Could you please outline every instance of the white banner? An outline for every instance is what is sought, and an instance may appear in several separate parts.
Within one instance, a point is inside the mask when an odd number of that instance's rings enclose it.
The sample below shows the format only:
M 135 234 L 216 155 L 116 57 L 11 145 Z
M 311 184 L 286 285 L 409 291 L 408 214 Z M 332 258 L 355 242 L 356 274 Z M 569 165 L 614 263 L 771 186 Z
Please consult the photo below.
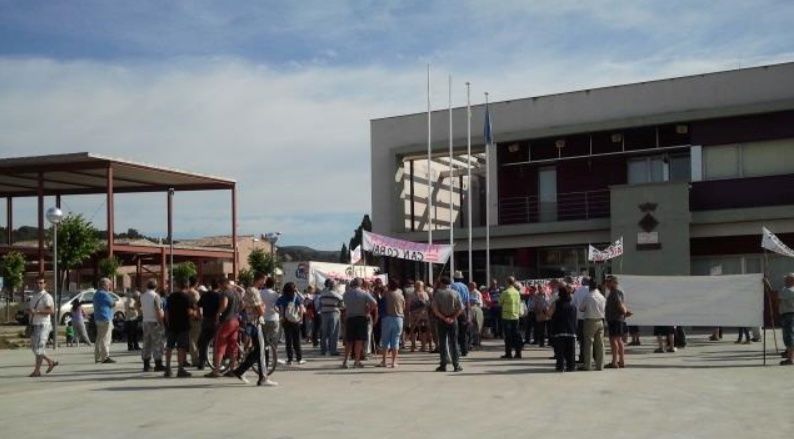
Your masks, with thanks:
M 445 264 L 451 255 L 452 249 L 450 245 L 427 244 L 401 240 L 365 231 L 363 231 L 363 250 L 371 252 L 376 255 L 392 257 L 422 262 L 441 264 Z
M 778 237 L 766 228 L 762 227 L 763 236 L 761 245 L 763 248 L 784 256 L 794 257 L 794 251 L 783 243 Z
M 353 264 L 357 264 L 362 258 L 361 244 L 354 249 L 350 251 L 350 263 Z
M 589 261 L 598 262 L 603 262 L 614 258 L 623 255 L 623 237 L 621 237 L 611 245 L 603 251 L 598 249 L 591 245 L 589 245 L 588 258 Z
M 646 326 L 695 326 L 758 327 L 763 325 L 763 290 L 761 274 L 749 274 L 745 275 L 701 276 L 648 276 L 618 275 L 621 288 L 625 293 L 626 304 L 633 314 L 626 322 L 631 325 Z

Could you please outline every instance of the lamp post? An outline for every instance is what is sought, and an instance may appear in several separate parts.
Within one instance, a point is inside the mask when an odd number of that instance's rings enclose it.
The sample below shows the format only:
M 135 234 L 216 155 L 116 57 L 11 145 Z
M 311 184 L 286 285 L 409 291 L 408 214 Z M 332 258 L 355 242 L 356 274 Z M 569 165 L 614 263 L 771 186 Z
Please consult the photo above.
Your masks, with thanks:
M 276 270 L 276 261 L 275 257 L 276 253 L 276 244 L 282 232 L 270 232 L 261 236 L 270 243 L 270 249 L 272 266 L 272 270 L 271 274 L 275 280 Z
M 58 350 L 58 330 L 60 315 L 60 304 L 58 292 L 59 290 L 58 267 L 58 250 L 57 246 L 58 238 L 58 226 L 63 217 L 63 213 L 58 207 L 52 207 L 47 210 L 46 215 L 47 220 L 53 225 L 53 266 L 54 282 L 53 291 L 55 308 L 54 337 L 54 349 Z

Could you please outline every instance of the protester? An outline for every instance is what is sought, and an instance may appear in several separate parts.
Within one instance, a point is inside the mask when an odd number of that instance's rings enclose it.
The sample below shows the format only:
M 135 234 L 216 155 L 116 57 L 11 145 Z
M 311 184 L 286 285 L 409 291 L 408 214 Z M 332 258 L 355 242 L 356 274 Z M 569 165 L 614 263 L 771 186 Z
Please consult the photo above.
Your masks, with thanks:
M 405 302 L 405 298 L 401 289 L 399 289 L 397 280 L 393 278 L 389 280 L 387 290 L 383 297 L 383 301 L 385 305 L 381 325 L 381 336 L 380 345 L 382 353 L 382 362 L 377 366 L 395 368 L 398 366 L 397 359 L 404 318 Z M 387 355 L 390 355 L 391 363 L 387 365 Z
M 31 349 L 35 357 L 34 370 L 28 377 L 41 377 L 41 365 L 46 362 L 48 366 L 45 373 L 50 373 L 59 363 L 46 354 L 46 348 L 47 341 L 52 330 L 52 318 L 55 308 L 53 297 L 46 290 L 46 281 L 41 277 L 36 280 L 37 291 L 29 300 L 30 308 L 27 310 L 30 315 L 30 323 L 33 327 L 33 331 L 30 338 Z
M 368 328 L 368 340 L 366 353 L 369 355 L 373 352 L 380 353 L 379 344 L 378 342 L 381 337 L 381 328 L 382 326 L 381 317 L 385 312 L 385 302 L 383 298 L 386 291 L 386 286 L 384 286 L 380 278 L 375 280 L 375 281 L 371 291 L 371 294 L 376 301 L 377 306 L 371 310 Z
M 584 327 L 583 331 L 584 341 L 584 363 L 581 369 L 587 371 L 592 370 L 592 360 L 595 356 L 595 364 L 596 370 L 602 370 L 604 366 L 604 346 L 603 341 L 605 312 L 606 300 L 597 288 L 595 281 L 591 279 L 588 286 L 589 292 L 578 309 L 584 313 Z
M 482 294 L 477 288 L 477 284 L 474 282 L 468 282 L 469 296 L 469 307 L 471 318 L 470 317 L 469 333 L 470 347 L 481 347 L 481 335 L 483 330 L 484 318 L 482 306 L 483 304 Z
M 674 344 L 675 328 L 674 326 L 654 326 L 653 332 L 657 339 L 658 348 L 654 350 L 654 353 L 665 353 L 663 352 L 673 353 L 677 351 L 677 349 Z
M 500 297 L 502 290 L 496 278 L 491 281 L 491 286 L 488 292 L 490 301 L 492 305 L 490 309 L 491 323 L 492 327 L 491 328 L 492 334 L 494 338 L 501 338 L 503 334 L 501 317 L 502 313 L 500 302 Z
M 434 291 L 432 306 L 432 311 L 436 318 L 439 341 L 440 364 L 435 370 L 439 372 L 445 372 L 447 369 L 447 364 L 451 361 L 455 372 L 459 372 L 463 370 L 459 363 L 460 359 L 460 353 L 458 347 L 457 338 L 459 316 L 463 311 L 463 306 L 460 300 L 460 296 L 456 291 L 451 288 L 451 280 L 447 277 L 440 278 L 440 288 Z
M 535 308 L 535 339 L 538 346 L 542 348 L 546 346 L 547 339 L 549 334 L 550 309 L 553 302 L 550 296 L 550 292 L 544 288 L 539 288 L 538 292 L 535 297 L 534 310 Z M 556 282 L 551 285 L 556 288 Z
M 96 335 L 94 355 L 96 363 L 114 363 L 117 362 L 110 357 L 110 345 L 112 340 L 113 320 L 115 300 L 109 292 L 112 284 L 109 278 L 102 278 L 99 282 L 99 288 L 95 293 L 93 297 L 93 314 L 96 327 Z
M 550 332 L 553 339 L 553 344 L 556 359 L 555 370 L 559 372 L 565 371 L 570 372 L 575 371 L 575 365 L 577 310 L 573 304 L 572 297 L 568 288 L 561 286 L 558 291 L 558 298 L 552 307 L 552 316 L 550 322 Z
M 198 359 L 198 364 L 194 364 L 198 370 L 204 370 L 205 365 L 208 364 L 208 348 L 210 341 L 214 338 L 218 328 L 219 310 L 221 298 L 221 294 L 218 290 L 219 284 L 215 278 L 210 281 L 210 290 L 203 291 L 199 289 L 200 296 L 197 305 L 201 315 L 199 336 L 197 341 Z
M 75 338 L 79 348 L 81 340 L 89 346 L 92 346 L 87 331 L 85 324 L 85 314 L 80 301 L 79 298 L 75 298 L 71 303 L 71 313 L 70 311 L 71 321 L 75 330 Z
M 350 282 L 350 287 L 345 293 L 343 297 L 344 303 L 345 331 L 345 357 L 341 367 L 345 369 L 349 367 L 348 358 L 352 353 L 355 368 L 363 368 L 362 358 L 363 360 L 364 343 L 368 340 L 367 327 L 367 319 L 373 309 L 376 309 L 377 303 L 375 299 L 367 292 L 362 289 L 362 279 L 356 278 Z
M 535 332 L 536 321 L 535 302 L 536 302 L 537 288 L 535 285 L 530 285 L 527 289 L 528 294 L 524 300 L 527 308 L 527 314 L 524 320 L 524 326 L 523 345 L 529 345 L 533 344 L 533 336 Z
M 338 285 L 335 280 L 328 279 L 325 283 L 325 289 L 319 294 L 319 312 L 321 316 L 322 331 L 320 337 L 320 345 L 321 355 L 326 355 L 339 356 L 338 343 L 340 331 L 340 321 L 341 311 L 344 307 L 343 296 L 336 291 Z
M 779 364 L 783 366 L 789 366 L 794 365 L 794 273 L 790 273 L 784 276 L 784 286 L 777 293 L 779 304 L 779 312 L 784 345 L 786 349 L 784 353 L 784 358 Z M 768 279 L 764 278 L 764 283 L 769 293 L 775 293 L 769 282 Z
M 576 334 L 579 341 L 579 346 L 578 363 L 584 363 L 584 314 L 579 308 L 582 304 L 584 300 L 590 293 L 589 285 L 591 279 L 587 277 L 583 277 L 580 286 L 575 289 L 572 298 L 572 302 L 577 311 L 577 330 Z
M 245 372 L 256 364 L 258 365 L 258 386 L 276 386 L 279 384 L 268 378 L 265 372 L 267 368 L 267 359 L 265 355 L 265 336 L 263 332 L 264 318 L 264 303 L 261 297 L 260 290 L 264 286 L 266 277 L 265 273 L 256 273 L 251 287 L 247 288 L 242 300 L 242 305 L 246 318 L 246 331 L 249 335 L 252 341 L 252 347 L 243 361 L 232 373 L 240 380 L 247 383 L 248 381 L 245 377 Z
M 176 376 L 179 378 L 186 378 L 192 375 L 185 370 L 187 354 L 189 347 L 190 320 L 195 311 L 194 305 L 189 294 L 190 288 L 190 283 L 188 279 L 181 279 L 176 282 L 180 290 L 171 293 L 168 298 L 167 311 L 165 315 L 166 337 L 165 364 L 164 377 L 172 377 L 171 366 L 172 349 L 177 348 L 177 353 L 178 366 Z
M 218 319 L 219 327 L 215 337 L 214 355 L 213 362 L 213 370 L 204 376 L 208 378 L 216 378 L 221 376 L 219 372 L 221 360 L 225 357 L 230 358 L 231 370 L 226 374 L 233 377 L 232 370 L 237 367 L 238 355 L 238 347 L 237 338 L 239 327 L 239 321 L 237 317 L 237 313 L 239 308 L 240 300 L 231 283 L 228 278 L 221 278 L 219 285 L 221 293 L 220 302 L 218 310 L 219 315 Z
M 280 313 L 285 338 L 287 358 L 287 365 L 292 365 L 294 359 L 299 365 L 307 362 L 303 359 L 300 332 L 300 323 L 303 318 L 304 311 L 302 298 L 298 293 L 295 284 L 291 282 L 287 282 L 283 288 L 282 294 L 276 303 Z
M 613 276 L 609 276 L 606 280 L 606 285 L 609 291 L 606 301 L 605 312 L 605 317 L 607 322 L 612 361 L 605 367 L 610 368 L 625 368 L 625 354 L 624 337 L 626 334 L 626 328 L 625 319 L 631 315 L 625 301 L 625 295 L 619 285 L 617 277 Z
M 420 343 L 420 352 L 433 351 L 433 340 L 431 335 L 429 315 L 430 307 L 430 298 L 424 287 L 424 282 L 417 280 L 414 284 L 414 292 L 412 300 L 408 305 L 409 309 L 409 317 L 411 330 L 410 337 L 411 346 L 410 351 L 415 353 L 417 338 Z
M 469 301 L 470 299 L 468 286 L 463 281 L 463 273 L 459 270 L 454 272 L 453 277 L 452 289 L 458 292 L 463 308 L 463 310 L 458 319 L 458 343 L 461 356 L 466 357 L 470 348 L 471 340 L 469 331 L 470 317 L 470 306 Z
M 192 366 L 198 367 L 201 366 L 201 362 L 198 347 L 198 342 L 200 337 L 202 325 L 202 317 L 200 312 L 194 312 L 191 316 L 190 320 L 189 337 L 189 352 Z M 199 286 L 198 278 L 192 275 L 189 279 L 190 288 L 187 293 L 191 301 L 191 304 L 194 309 L 198 310 L 198 305 L 201 295 L 201 289 L 206 290 L 205 286 Z
M 402 289 L 408 314 L 408 316 L 404 319 L 403 334 L 401 335 L 400 348 L 404 349 L 408 340 L 410 340 L 412 332 L 410 314 L 410 305 L 413 301 L 416 295 L 415 284 L 413 279 L 407 279 L 404 283 Z
M 165 371 L 165 367 L 162 363 L 164 330 L 163 325 L 164 319 L 164 315 L 162 303 L 160 295 L 156 291 L 158 283 L 154 280 L 149 280 L 146 285 L 147 289 L 140 297 L 138 303 L 139 310 L 142 317 L 143 335 L 141 357 L 144 364 L 143 371 L 148 373 L 151 369 L 151 359 L 154 358 L 155 364 L 154 371 Z
M 264 289 L 260 290 L 260 295 L 264 305 L 264 321 L 263 334 L 266 341 L 273 345 L 277 345 L 279 340 L 280 322 L 280 317 L 277 302 L 279 297 L 279 293 L 275 291 L 275 278 L 269 277 L 265 280 Z
M 134 292 L 130 291 L 125 294 L 123 299 L 125 314 L 124 331 L 127 343 L 127 351 L 136 351 L 141 349 L 138 340 L 138 325 L 139 317 L 137 307 L 137 303 L 141 294 L 136 291 Z
M 512 276 L 507 278 L 507 282 L 505 288 L 501 293 L 499 301 L 499 305 L 502 310 L 501 318 L 504 337 L 504 354 L 501 358 L 505 359 L 522 358 L 523 341 L 521 339 L 518 328 L 520 315 L 521 303 L 519 290 L 521 287 Z

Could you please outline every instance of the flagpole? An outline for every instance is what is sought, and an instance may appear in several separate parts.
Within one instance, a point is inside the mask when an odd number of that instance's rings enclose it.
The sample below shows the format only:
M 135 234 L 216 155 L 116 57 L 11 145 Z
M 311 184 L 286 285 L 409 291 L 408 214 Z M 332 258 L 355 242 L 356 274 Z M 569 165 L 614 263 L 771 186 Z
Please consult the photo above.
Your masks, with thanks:
M 486 179 L 486 245 L 486 285 L 490 287 L 491 281 L 490 247 L 490 147 L 493 142 L 492 137 L 492 128 L 489 109 L 489 93 L 485 91 L 486 117 L 486 128 L 489 135 L 485 140 L 486 172 L 485 171 Z
M 471 113 L 470 90 L 470 83 L 466 81 L 467 97 L 467 156 L 468 180 L 467 209 L 468 231 L 468 260 L 469 282 L 473 282 L 473 270 L 472 235 L 472 175 L 471 152 Z
M 454 179 L 453 176 L 453 123 L 452 100 L 452 75 L 449 75 L 448 80 L 449 102 L 449 156 L 449 221 L 450 225 L 449 234 L 449 242 L 452 249 L 450 256 L 450 275 L 454 274 L 455 268 L 454 243 L 453 198 Z
M 428 244 L 433 245 L 433 240 L 432 233 L 434 225 L 431 213 L 433 209 L 433 188 L 431 170 L 432 149 L 431 107 L 431 97 L 430 62 L 427 65 L 427 135 L 427 180 L 428 186 L 427 209 Z M 427 264 L 429 285 L 433 286 L 433 272 L 432 263 Z

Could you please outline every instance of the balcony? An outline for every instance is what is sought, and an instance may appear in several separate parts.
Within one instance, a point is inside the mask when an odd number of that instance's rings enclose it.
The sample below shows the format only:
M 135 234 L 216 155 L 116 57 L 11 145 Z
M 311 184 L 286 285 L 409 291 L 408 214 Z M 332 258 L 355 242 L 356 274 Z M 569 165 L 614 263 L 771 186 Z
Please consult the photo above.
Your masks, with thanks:
M 499 225 L 534 223 L 538 223 L 606 218 L 610 217 L 610 193 L 608 189 L 594 191 L 574 192 L 558 194 L 556 202 L 541 202 L 538 196 L 511 197 L 499 199 Z

